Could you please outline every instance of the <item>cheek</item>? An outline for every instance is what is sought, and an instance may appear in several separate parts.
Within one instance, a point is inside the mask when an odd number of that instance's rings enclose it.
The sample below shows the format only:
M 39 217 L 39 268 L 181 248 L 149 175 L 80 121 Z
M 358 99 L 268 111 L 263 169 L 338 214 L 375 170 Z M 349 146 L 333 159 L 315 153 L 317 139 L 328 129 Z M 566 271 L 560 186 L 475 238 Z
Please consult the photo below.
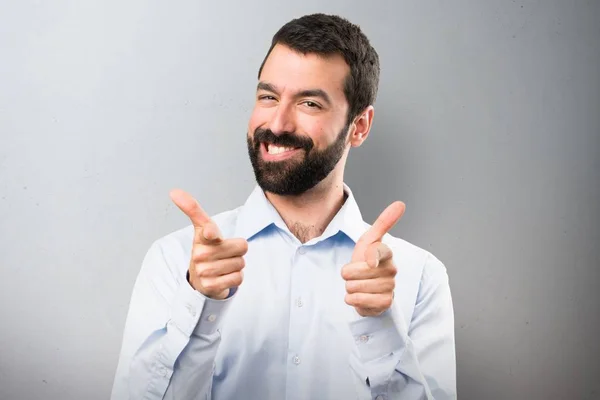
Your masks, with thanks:
M 328 132 L 326 128 L 327 124 L 322 121 L 314 119 L 308 119 L 310 120 L 303 121 L 298 124 L 298 132 L 310 137 L 314 144 L 317 149 L 323 149 L 327 147 L 331 142 L 334 138 L 330 138 Z
M 249 119 L 248 128 L 250 133 L 253 134 L 256 129 L 260 127 L 263 127 L 267 125 L 270 117 L 270 113 L 268 109 L 255 105 L 255 106 Z

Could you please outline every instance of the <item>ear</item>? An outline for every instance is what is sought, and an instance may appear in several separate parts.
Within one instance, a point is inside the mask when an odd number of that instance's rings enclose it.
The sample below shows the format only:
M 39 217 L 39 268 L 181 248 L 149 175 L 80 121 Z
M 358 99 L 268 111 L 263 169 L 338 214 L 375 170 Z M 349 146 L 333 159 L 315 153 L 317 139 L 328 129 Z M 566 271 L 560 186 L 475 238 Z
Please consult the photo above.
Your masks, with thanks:
M 373 122 L 374 114 L 374 107 L 370 105 L 360 114 L 355 118 L 351 125 L 350 134 L 349 140 L 352 147 L 357 147 L 361 146 L 368 136 Z

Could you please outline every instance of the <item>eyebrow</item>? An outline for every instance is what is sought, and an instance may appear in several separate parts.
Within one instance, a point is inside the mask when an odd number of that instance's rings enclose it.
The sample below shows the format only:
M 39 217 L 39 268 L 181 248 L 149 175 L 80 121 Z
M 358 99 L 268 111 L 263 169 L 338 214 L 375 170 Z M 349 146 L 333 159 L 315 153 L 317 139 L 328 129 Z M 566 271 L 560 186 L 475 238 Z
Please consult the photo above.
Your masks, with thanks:
M 332 103 L 330 96 L 322 89 L 306 89 L 298 92 L 293 95 L 297 98 L 300 97 L 316 97 L 321 99 L 330 106 Z M 261 81 L 257 86 L 257 90 L 262 90 L 274 93 L 278 93 L 277 88 L 273 85 L 269 83 Z

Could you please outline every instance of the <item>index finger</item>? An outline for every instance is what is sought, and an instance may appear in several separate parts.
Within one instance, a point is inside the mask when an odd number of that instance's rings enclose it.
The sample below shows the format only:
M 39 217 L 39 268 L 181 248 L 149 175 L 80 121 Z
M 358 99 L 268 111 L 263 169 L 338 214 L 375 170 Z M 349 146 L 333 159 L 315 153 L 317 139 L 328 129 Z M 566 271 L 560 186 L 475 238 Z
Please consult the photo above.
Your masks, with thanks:
M 384 210 L 373 224 L 369 230 L 363 234 L 359 241 L 366 245 L 382 240 L 383 236 L 397 223 L 404 213 L 406 207 L 404 203 L 400 201 L 395 201 Z
M 179 189 L 175 189 L 170 192 L 170 197 L 176 206 L 185 214 L 189 217 L 195 228 L 201 228 L 212 221 L 208 215 L 202 208 L 196 199 L 186 192 Z

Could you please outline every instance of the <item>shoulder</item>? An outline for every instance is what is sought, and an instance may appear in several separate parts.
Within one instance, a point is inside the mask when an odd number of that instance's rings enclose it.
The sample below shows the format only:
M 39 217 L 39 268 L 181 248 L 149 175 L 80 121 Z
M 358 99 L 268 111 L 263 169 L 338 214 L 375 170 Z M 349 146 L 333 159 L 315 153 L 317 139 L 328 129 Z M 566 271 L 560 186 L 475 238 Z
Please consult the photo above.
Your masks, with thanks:
M 406 322 L 409 326 L 418 304 L 427 304 L 433 302 L 448 301 L 441 295 L 449 291 L 449 281 L 446 266 L 434 255 L 429 251 L 398 237 L 388 234 L 383 237 L 382 242 L 389 246 L 393 253 L 394 262 L 397 270 L 396 279 L 396 296 L 406 318 Z
M 427 280 L 433 280 L 444 279 L 447 274 L 447 270 L 444 264 L 433 254 L 429 251 L 422 248 L 405 240 L 388 234 L 384 239 L 384 243 L 388 244 L 394 253 L 395 259 L 401 259 L 402 265 L 411 268 L 415 268 L 420 274 L 422 279 Z

